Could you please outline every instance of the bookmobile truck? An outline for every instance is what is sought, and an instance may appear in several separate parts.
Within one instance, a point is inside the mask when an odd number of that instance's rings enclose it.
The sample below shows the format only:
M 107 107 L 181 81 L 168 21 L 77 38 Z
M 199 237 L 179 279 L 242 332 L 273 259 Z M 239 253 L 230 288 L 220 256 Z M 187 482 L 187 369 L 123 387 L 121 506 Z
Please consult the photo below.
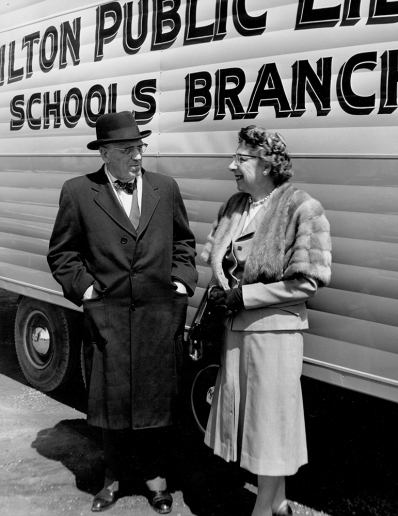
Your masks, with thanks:
M 99 153 L 87 151 L 86 145 L 95 135 L 95 120 L 101 113 L 132 110 L 141 128 L 153 130 L 144 159 L 144 168 L 174 177 L 179 184 L 197 241 L 199 284 L 189 308 L 188 327 L 210 278 L 210 269 L 199 260 L 202 247 L 221 203 L 237 190 L 228 166 L 236 149 L 238 129 L 253 123 L 281 133 L 288 143 L 295 172 L 292 182 L 322 202 L 330 222 L 333 245 L 332 283 L 308 303 L 310 328 L 305 334 L 304 375 L 389 400 L 398 401 L 398 25 L 398 2 L 387 0 L 149 0 L 94 2 L 83 0 L 15 0 L 0 6 L 0 287 L 20 296 L 15 325 L 15 344 L 22 371 L 33 386 L 47 393 L 65 383 L 80 358 L 80 310 L 64 299 L 59 285 L 52 278 L 46 260 L 48 242 L 57 211 L 60 188 L 66 179 L 97 170 L 101 164 Z M 216 367 L 203 360 L 202 369 L 215 373 Z

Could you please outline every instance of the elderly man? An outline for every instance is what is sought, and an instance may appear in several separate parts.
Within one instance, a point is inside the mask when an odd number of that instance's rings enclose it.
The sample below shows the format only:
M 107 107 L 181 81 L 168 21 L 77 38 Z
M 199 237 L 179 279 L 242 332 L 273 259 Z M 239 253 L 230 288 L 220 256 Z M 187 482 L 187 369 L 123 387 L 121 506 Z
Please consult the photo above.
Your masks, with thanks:
M 103 429 L 106 469 L 104 487 L 94 498 L 92 511 L 100 512 L 114 505 L 120 493 L 119 481 L 124 474 L 129 449 L 145 452 L 141 467 L 149 502 L 158 513 L 165 514 L 171 511 L 173 501 L 166 484 L 168 446 L 164 436 L 165 430 L 171 423 L 171 404 L 176 393 L 181 360 L 183 335 L 188 296 L 193 295 L 197 279 L 195 264 L 195 244 L 179 189 L 174 179 L 142 169 L 142 156 L 147 146 L 143 141 L 152 131 L 140 131 L 131 112 L 121 112 L 101 115 L 96 124 L 97 139 L 86 146 L 93 151 L 99 149 L 104 164 L 99 171 L 66 181 L 61 192 L 59 210 L 50 241 L 48 261 L 54 277 L 61 285 L 66 298 L 84 309 L 84 349 L 88 394 L 88 423 Z

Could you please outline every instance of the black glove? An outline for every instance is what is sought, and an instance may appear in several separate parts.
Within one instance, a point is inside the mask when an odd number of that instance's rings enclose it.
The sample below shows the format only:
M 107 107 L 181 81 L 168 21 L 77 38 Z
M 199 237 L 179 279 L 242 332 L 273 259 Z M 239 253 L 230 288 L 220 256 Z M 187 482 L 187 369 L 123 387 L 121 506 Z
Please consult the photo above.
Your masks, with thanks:
M 238 287 L 228 290 L 223 293 L 226 294 L 213 302 L 216 307 L 221 306 L 225 307 L 227 311 L 231 312 L 235 312 L 239 310 L 244 308 L 242 287 L 240 284 Z
M 208 301 L 211 306 L 215 304 L 217 300 L 218 301 L 222 299 L 225 299 L 226 295 L 226 293 L 223 288 L 217 286 L 213 286 L 215 287 L 212 287 L 208 295 Z

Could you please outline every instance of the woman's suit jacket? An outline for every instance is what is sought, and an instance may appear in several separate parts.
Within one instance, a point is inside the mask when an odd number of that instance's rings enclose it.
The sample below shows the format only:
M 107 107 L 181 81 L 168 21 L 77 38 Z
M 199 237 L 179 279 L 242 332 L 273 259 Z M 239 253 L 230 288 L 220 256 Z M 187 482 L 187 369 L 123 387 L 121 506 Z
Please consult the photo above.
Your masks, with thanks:
M 305 278 L 290 280 L 287 289 L 285 281 L 265 285 L 261 283 L 247 284 L 243 283 L 243 301 L 246 309 L 240 311 L 235 315 L 228 318 L 226 325 L 229 329 L 237 331 L 263 331 L 302 330 L 308 328 L 308 319 L 305 301 L 316 294 L 318 281 Z M 262 208 L 243 230 L 249 211 L 244 212 L 238 227 L 232 239 L 231 251 L 228 257 L 243 269 L 253 242 L 253 238 L 261 220 L 263 209 Z
M 230 317 L 227 322 L 228 328 L 239 331 L 259 331 L 302 330 L 308 328 L 308 321 L 305 301 L 315 295 L 318 287 L 327 285 L 330 280 L 331 252 L 330 229 L 322 207 L 319 202 L 304 192 L 296 189 L 288 183 L 283 183 L 244 230 L 249 207 L 249 195 L 242 193 L 236 194 L 221 208 L 208 238 L 201 256 L 212 268 L 213 274 L 211 285 L 220 285 L 225 289 L 233 287 L 234 283 L 229 276 L 229 271 L 225 271 L 225 257 L 235 262 L 241 272 L 242 291 L 245 309 Z

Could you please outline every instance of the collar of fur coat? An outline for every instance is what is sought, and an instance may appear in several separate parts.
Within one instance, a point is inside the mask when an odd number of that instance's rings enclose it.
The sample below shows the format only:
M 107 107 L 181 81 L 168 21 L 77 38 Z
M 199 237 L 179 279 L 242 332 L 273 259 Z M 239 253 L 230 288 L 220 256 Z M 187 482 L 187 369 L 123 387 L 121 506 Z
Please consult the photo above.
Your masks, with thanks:
M 303 275 L 318 280 L 320 286 L 328 286 L 331 276 L 331 250 L 330 227 L 321 204 L 307 193 L 295 188 L 289 183 L 284 183 L 274 193 L 265 209 L 261 222 L 254 236 L 252 246 L 245 265 L 243 279 L 244 283 L 254 283 L 259 282 L 268 283 L 292 278 L 297 275 Z M 222 262 L 244 211 L 248 198 L 248 194 L 238 193 L 231 197 L 229 201 L 222 206 L 205 245 L 201 256 L 203 260 L 211 265 L 213 273 L 221 286 L 228 289 L 228 280 L 225 276 L 222 267 Z

